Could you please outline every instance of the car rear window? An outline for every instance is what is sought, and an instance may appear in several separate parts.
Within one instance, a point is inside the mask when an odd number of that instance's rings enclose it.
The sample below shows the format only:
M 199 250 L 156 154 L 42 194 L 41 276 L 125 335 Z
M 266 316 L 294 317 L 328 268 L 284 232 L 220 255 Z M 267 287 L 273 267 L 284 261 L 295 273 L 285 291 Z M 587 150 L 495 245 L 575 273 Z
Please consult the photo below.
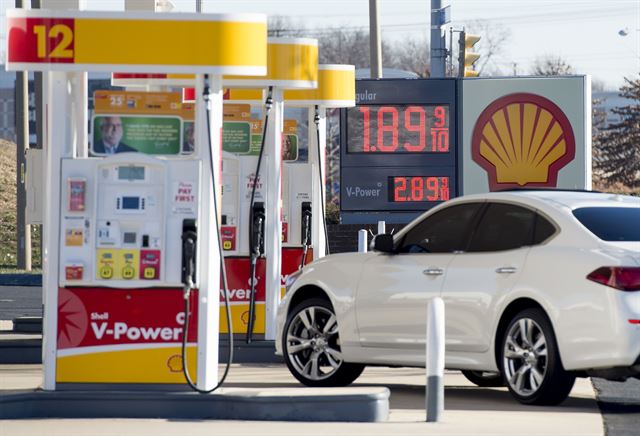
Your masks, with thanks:
M 624 207 L 585 207 L 576 209 L 573 212 L 574 216 L 588 229 L 599 238 L 606 241 L 640 241 L 640 208 Z

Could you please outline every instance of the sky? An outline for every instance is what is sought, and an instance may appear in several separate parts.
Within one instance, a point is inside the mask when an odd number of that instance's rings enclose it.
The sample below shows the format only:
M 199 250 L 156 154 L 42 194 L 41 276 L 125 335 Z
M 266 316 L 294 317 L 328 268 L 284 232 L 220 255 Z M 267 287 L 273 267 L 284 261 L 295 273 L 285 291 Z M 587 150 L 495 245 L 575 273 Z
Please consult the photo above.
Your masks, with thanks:
M 447 25 L 459 30 L 477 20 L 504 27 L 510 34 L 500 54 L 495 57 L 494 65 L 506 74 L 529 74 L 536 59 L 547 56 L 560 57 L 573 67 L 577 74 L 590 74 L 595 82 L 600 82 L 608 89 L 614 90 L 624 83 L 624 76 L 637 78 L 640 71 L 640 0 L 442 0 L 443 5 L 450 5 L 452 22 Z M 310 28 L 344 27 L 368 29 L 369 0 L 202 0 L 203 12 L 253 12 L 285 16 Z M 378 0 L 383 40 L 400 41 L 428 34 L 430 0 Z M 124 10 L 124 0 L 85 0 L 87 10 Z M 195 12 L 196 0 L 170 0 L 176 12 Z M 14 4 L 14 0 L 0 0 L 1 27 L 0 36 L 4 51 L 6 27 L 4 17 L 6 8 Z

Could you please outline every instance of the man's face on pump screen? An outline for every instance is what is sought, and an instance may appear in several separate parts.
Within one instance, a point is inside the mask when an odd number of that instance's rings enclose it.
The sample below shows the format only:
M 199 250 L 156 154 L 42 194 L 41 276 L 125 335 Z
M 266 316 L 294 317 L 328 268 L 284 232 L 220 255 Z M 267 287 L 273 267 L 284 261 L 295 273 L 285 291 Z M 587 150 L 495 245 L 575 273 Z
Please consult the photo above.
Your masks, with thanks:
M 107 117 L 102 120 L 101 128 L 102 138 L 104 143 L 112 147 L 117 146 L 121 140 L 123 135 L 122 120 L 118 117 Z

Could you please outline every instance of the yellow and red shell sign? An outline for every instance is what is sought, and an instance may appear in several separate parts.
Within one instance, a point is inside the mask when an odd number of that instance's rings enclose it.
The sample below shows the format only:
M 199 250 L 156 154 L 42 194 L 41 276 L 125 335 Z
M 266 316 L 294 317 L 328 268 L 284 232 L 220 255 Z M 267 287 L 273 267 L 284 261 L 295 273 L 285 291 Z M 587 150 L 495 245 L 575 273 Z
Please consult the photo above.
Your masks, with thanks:
M 114 12 L 27 10 L 8 10 L 7 70 L 113 71 L 190 73 L 243 74 L 257 76 L 266 74 L 267 54 L 267 34 L 266 19 L 265 15 L 247 14 L 143 14 L 130 15 Z
M 64 383 L 183 383 L 181 348 L 185 318 L 183 294 L 182 289 L 119 289 L 97 288 L 60 288 L 58 295 L 57 347 L 56 363 L 56 382 Z M 191 295 L 190 317 L 187 338 L 187 350 L 190 373 L 195 377 L 197 368 L 197 311 L 198 293 L 195 289 Z
M 573 130 L 567 116 L 553 101 L 539 95 L 528 93 L 515 93 L 498 98 L 484 109 L 477 120 L 472 134 L 472 159 L 488 173 L 490 191 L 528 186 L 533 187 L 556 187 L 558 172 L 575 158 L 575 139 Z

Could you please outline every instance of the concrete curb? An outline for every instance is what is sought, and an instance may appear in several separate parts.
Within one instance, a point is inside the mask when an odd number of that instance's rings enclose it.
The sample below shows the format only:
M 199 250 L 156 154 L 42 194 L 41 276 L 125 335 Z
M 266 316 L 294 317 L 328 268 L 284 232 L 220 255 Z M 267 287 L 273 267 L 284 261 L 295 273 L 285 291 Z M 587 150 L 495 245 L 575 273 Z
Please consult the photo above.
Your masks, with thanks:
M 136 418 L 237 420 L 344 422 L 378 422 L 387 421 L 389 413 L 389 390 L 385 388 L 356 387 L 352 388 L 318 388 L 292 389 L 286 388 L 252 389 L 229 388 L 217 393 L 204 395 L 193 392 L 147 392 L 125 391 L 115 392 L 93 391 L 28 391 L 5 393 L 0 399 L 0 419 L 61 418 Z
M 37 335 L 28 335 L 0 334 L 0 364 L 37 364 L 42 363 L 42 338 L 33 337 Z M 248 345 L 244 341 L 236 340 L 234 343 L 234 348 L 233 363 L 284 363 L 283 357 L 275 355 L 275 348 L 274 341 L 255 341 Z M 226 362 L 228 351 L 228 341 L 220 341 L 219 352 L 220 362 Z
M 0 286 L 27 286 L 31 287 L 36 286 L 42 286 L 42 274 L 0 274 Z

